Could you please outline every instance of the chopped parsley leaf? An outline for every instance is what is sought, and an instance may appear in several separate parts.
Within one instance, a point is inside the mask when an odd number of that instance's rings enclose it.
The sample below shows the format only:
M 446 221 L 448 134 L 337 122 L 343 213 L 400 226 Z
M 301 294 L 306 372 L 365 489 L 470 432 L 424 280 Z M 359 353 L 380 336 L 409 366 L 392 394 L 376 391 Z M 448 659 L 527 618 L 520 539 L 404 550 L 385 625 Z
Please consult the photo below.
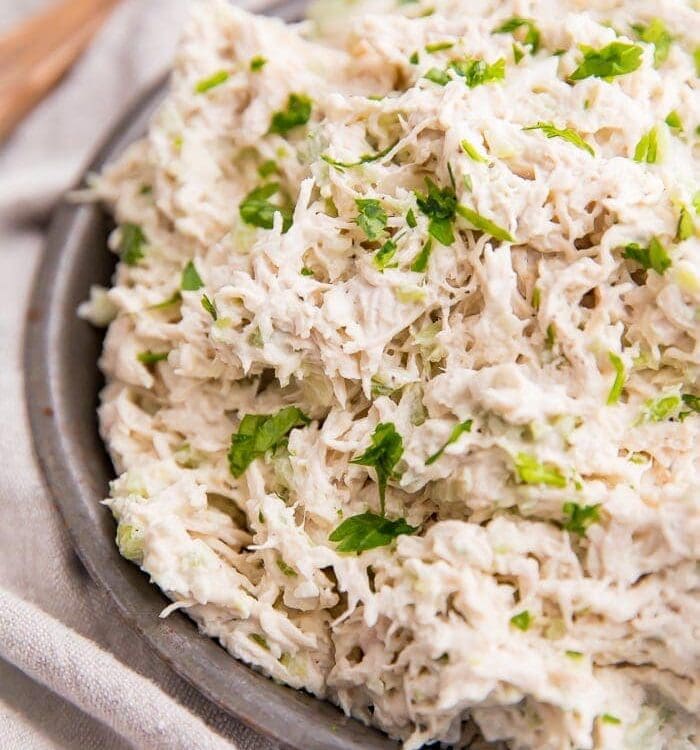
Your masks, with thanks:
M 474 161 L 482 163 L 486 163 L 488 160 L 484 156 L 480 154 L 476 147 L 467 140 L 465 139 L 460 141 L 460 146 L 464 153 L 470 157 Z
M 677 228 L 676 241 L 681 242 L 687 240 L 695 234 L 695 224 L 688 208 L 684 204 L 680 208 L 679 218 Z
M 468 87 L 473 88 L 477 86 L 503 80 L 505 77 L 505 69 L 506 65 L 504 57 L 499 59 L 493 63 L 487 63 L 481 59 L 470 58 L 470 59 L 452 61 L 449 66 L 459 75 L 465 79 L 465 83 Z
M 228 81 L 230 75 L 226 70 L 221 70 L 199 81 L 195 87 L 195 93 L 202 94 L 207 92 L 219 86 Z
M 309 277 L 314 276 L 314 272 L 312 269 L 305 266 L 301 269 L 300 274 L 303 276 Z
M 523 58 L 525 54 L 521 47 L 517 43 L 513 42 L 512 49 L 514 61 L 517 65 Z
M 659 133 L 657 128 L 653 127 L 645 134 L 642 137 L 636 146 L 633 158 L 636 162 L 653 164 L 661 161 L 661 151 L 659 139 Z
M 396 538 L 401 535 L 411 535 L 417 532 L 418 528 L 410 526 L 403 518 L 393 520 L 371 513 L 367 512 L 346 519 L 330 534 L 329 540 L 337 543 L 336 551 L 345 553 L 360 552 L 388 545 Z
M 303 94 L 291 93 L 288 98 L 286 108 L 273 114 L 268 132 L 268 134 L 274 134 L 285 135 L 295 128 L 306 124 L 310 119 L 312 108 L 312 100 L 307 96 Z
M 448 246 L 454 242 L 454 235 L 452 227 L 455 218 L 457 203 L 455 191 L 451 187 L 439 188 L 429 179 L 425 179 L 428 190 L 427 195 L 416 192 L 417 205 L 420 211 L 429 218 L 428 233 L 442 244 Z
M 567 480 L 561 472 L 559 468 L 553 465 L 546 465 L 539 462 L 534 456 L 523 453 L 518 453 L 514 459 L 515 468 L 519 479 L 522 483 L 535 485 L 542 484 L 562 488 L 567 485 Z
M 387 215 L 378 199 L 355 199 L 359 213 L 355 220 L 357 224 L 364 232 L 367 237 L 371 241 L 379 239 L 384 233 L 388 219 Z
M 696 47 L 693 53 L 693 57 L 695 66 L 696 76 L 700 78 L 700 47 Z
M 241 421 L 237 432 L 232 435 L 228 456 L 229 467 L 232 474 L 236 478 L 240 477 L 254 460 L 265 455 L 267 451 L 275 449 L 283 443 L 294 428 L 306 426 L 310 423 L 310 419 L 294 405 L 282 409 L 273 415 L 252 414 L 246 414 Z
M 296 571 L 293 567 L 289 565 L 282 559 L 278 558 L 276 561 L 276 565 L 283 574 L 288 577 L 297 577 L 298 575 Z
M 148 242 L 140 226 L 132 223 L 126 223 L 120 226 L 120 237 L 119 248 L 120 260 L 130 266 L 135 266 L 144 256 L 143 246 Z
M 445 71 L 435 67 L 431 67 L 424 75 L 424 78 L 428 80 L 441 86 L 445 86 L 449 83 L 451 79 L 448 73 Z
M 624 386 L 625 380 L 625 370 L 623 360 L 615 353 L 611 351 L 608 353 L 609 359 L 615 370 L 616 374 L 614 381 L 607 398 L 607 404 L 612 405 L 618 402 Z
M 218 312 L 215 304 L 205 293 L 202 297 L 201 302 L 202 307 L 210 314 L 214 321 L 218 321 Z
M 601 722 L 612 725 L 617 725 L 621 724 L 621 720 L 617 717 L 610 714 L 606 713 L 601 715 Z
M 587 45 L 579 45 L 583 55 L 583 59 L 581 63 L 571 75 L 570 79 L 574 81 L 582 80 L 592 76 L 607 79 L 622 75 L 628 74 L 638 69 L 642 63 L 643 49 L 638 45 L 615 41 L 600 49 L 596 49 Z
M 242 219 L 246 224 L 266 229 L 273 229 L 275 213 L 281 213 L 283 220 L 283 233 L 288 231 L 292 224 L 292 211 L 290 206 L 281 206 L 271 203 L 268 199 L 280 191 L 279 183 L 273 182 L 256 188 L 247 195 L 239 206 L 239 212 Z
M 403 454 L 403 441 L 401 435 L 397 432 L 393 423 L 378 423 L 371 437 L 371 445 L 359 456 L 351 460 L 351 463 L 366 466 L 373 466 L 376 471 L 380 499 L 381 515 L 384 516 L 385 508 L 385 494 L 388 480 L 394 476 L 394 469 Z
M 659 422 L 664 420 L 673 416 L 683 401 L 680 395 L 673 393 L 654 399 L 650 399 L 645 402 L 644 407 L 644 411 L 642 417 L 642 421 L 651 422 Z
M 692 201 L 693 207 L 696 213 L 696 214 L 700 215 L 700 190 L 697 190 L 693 196 Z
M 558 137 L 567 141 L 578 148 L 586 151 L 593 156 L 595 155 L 593 148 L 583 139 L 581 135 L 571 128 L 558 128 L 551 123 L 543 122 L 538 122 L 537 124 L 523 128 L 524 131 L 541 130 L 549 139 Z
M 267 64 L 268 60 L 264 57 L 260 55 L 256 55 L 251 59 L 250 64 L 250 70 L 253 72 L 259 72 Z
M 414 51 L 409 58 L 409 62 L 413 65 L 417 65 L 419 62 L 419 53 L 416 51 Z
M 681 396 L 683 405 L 689 409 L 689 411 L 684 411 L 679 414 L 679 419 L 683 421 L 694 412 L 700 414 L 700 397 L 692 394 L 684 394 Z
M 379 160 L 385 156 L 397 145 L 398 141 L 395 141 L 383 150 L 374 154 L 364 154 L 360 156 L 358 160 L 350 162 L 343 162 L 335 159 L 326 154 L 321 154 L 321 159 L 330 165 L 335 167 L 341 172 L 343 169 L 356 167 Z
M 679 114 L 676 110 L 672 110 L 665 119 L 665 122 L 670 128 L 681 131 L 683 130 L 683 123 Z
M 269 651 L 269 646 L 267 641 L 264 636 L 257 633 L 252 633 L 248 635 L 248 638 L 262 648 Z
M 510 618 L 510 623 L 515 627 L 523 632 L 528 630 L 532 624 L 533 618 L 527 609 Z
M 454 46 L 454 42 L 443 41 L 429 44 L 425 45 L 425 51 L 432 54 L 436 52 L 445 50 L 450 49 Z
M 261 178 L 265 179 L 278 171 L 278 166 L 276 161 L 270 159 L 265 161 L 259 166 L 257 170 L 258 174 Z
M 392 262 L 397 250 L 397 245 L 393 240 L 389 239 L 383 245 L 375 254 L 372 259 L 375 267 L 381 272 L 388 268 L 394 268 L 398 266 L 397 262 Z
M 600 517 L 599 512 L 600 504 L 590 505 L 582 505 L 572 502 L 565 502 L 562 509 L 566 517 L 567 517 L 563 524 L 563 528 L 568 531 L 584 537 L 589 526 L 600 521 Z
M 472 209 L 460 203 L 456 208 L 456 212 L 466 220 L 471 225 L 473 229 L 486 233 L 501 241 L 514 243 L 516 240 L 507 230 L 501 227 Z
M 410 269 L 412 272 L 421 273 L 425 272 L 427 269 L 429 259 L 432 252 L 432 239 L 428 238 L 424 244 L 419 254 L 415 258 L 412 263 Z
M 473 420 L 469 419 L 456 425 L 452 430 L 447 440 L 437 452 L 433 454 L 425 461 L 425 465 L 431 465 L 437 461 L 441 457 L 448 446 L 458 441 L 462 435 L 471 432 Z
M 649 247 L 645 248 L 636 243 L 631 243 L 625 246 L 623 253 L 624 258 L 633 260 L 640 264 L 645 269 L 652 269 L 656 272 L 661 275 L 672 265 L 671 260 L 666 250 L 657 238 L 652 238 Z
M 178 290 L 170 297 L 163 301 L 150 306 L 146 309 L 155 310 L 166 310 L 181 302 L 182 298 L 181 292 Z
M 406 221 L 407 225 L 411 228 L 417 228 L 417 223 L 413 209 L 409 209 L 406 215 Z
M 554 347 L 556 340 L 556 329 L 553 323 L 551 323 L 546 327 L 545 346 L 546 350 L 551 351 Z
M 517 31 L 524 30 L 524 36 L 521 32 L 519 41 L 523 44 L 529 46 L 533 55 L 540 49 L 540 33 L 536 25 L 532 20 L 516 16 L 514 16 L 493 30 L 494 34 L 510 33 L 513 34 Z
M 181 290 L 186 291 L 196 291 L 205 285 L 204 284 L 192 260 L 190 260 L 185 267 L 182 273 L 181 282 Z
M 663 63 L 668 57 L 673 39 L 662 20 L 654 18 L 649 25 L 639 24 L 633 24 L 632 28 L 635 32 L 639 40 L 654 45 L 655 49 L 654 54 L 654 62 L 657 67 Z
M 138 361 L 146 366 L 150 366 L 162 361 L 166 361 L 170 352 L 152 352 L 151 349 L 138 354 L 137 357 Z

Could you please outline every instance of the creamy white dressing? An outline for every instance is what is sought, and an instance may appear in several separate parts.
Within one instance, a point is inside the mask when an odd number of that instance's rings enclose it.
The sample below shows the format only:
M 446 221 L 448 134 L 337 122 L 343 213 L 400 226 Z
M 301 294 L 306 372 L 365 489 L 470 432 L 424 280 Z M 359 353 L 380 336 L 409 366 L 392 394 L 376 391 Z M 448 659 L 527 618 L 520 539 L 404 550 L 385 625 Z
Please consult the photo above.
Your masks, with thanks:
M 120 262 L 110 291 L 95 289 L 82 314 L 109 327 L 101 363 L 107 379 L 100 409 L 101 430 L 119 474 L 106 501 L 117 519 L 119 548 L 229 652 L 282 681 L 332 701 L 415 749 L 434 740 L 466 747 L 476 727 L 486 740 L 530 750 L 690 750 L 700 743 L 700 578 L 700 412 L 700 259 L 697 209 L 700 102 L 694 51 L 700 47 L 700 16 L 685 2 L 511 0 L 319 3 L 306 23 L 291 27 L 209 0 L 196 4 L 177 56 L 169 93 L 144 137 L 94 181 L 94 191 L 121 224 L 110 243 L 118 251 L 130 224 L 143 232 L 135 262 Z M 329 537 L 344 519 L 380 509 L 376 469 L 357 464 L 379 423 L 391 423 L 402 438 L 403 452 L 386 490 L 386 514 L 419 530 L 359 554 L 340 553 Z M 293 404 L 312 420 L 234 478 L 226 454 L 245 414 L 274 414 Z M 419 205 L 427 177 L 474 213 L 451 217 L 452 244 L 433 238 L 427 262 L 412 271 L 430 235 L 430 217 Z M 641 65 L 625 75 L 568 80 L 584 59 L 580 44 L 599 49 L 616 42 L 641 47 Z M 278 211 L 270 230 L 244 222 L 238 207 L 253 190 L 274 181 L 280 186 L 272 201 L 294 207 L 288 232 Z M 449 63 L 470 58 L 505 62 L 505 78 L 470 88 Z M 312 99 L 310 119 L 282 134 L 268 131 L 292 93 Z M 358 221 L 358 199 L 375 199 L 385 215 L 374 242 Z M 492 33 L 514 15 L 530 20 L 541 35 L 536 55 L 525 42 L 525 24 L 513 32 Z M 645 269 L 624 250 L 632 242 L 648 252 L 655 240 L 668 264 Z M 654 163 L 634 160 L 640 141 L 653 128 L 660 148 Z M 672 39 L 667 49 L 638 39 L 656 18 Z M 202 288 L 181 289 L 184 268 L 192 260 Z M 396 246 L 384 269 L 376 256 L 388 239 Z M 545 123 L 580 138 L 548 137 L 537 123 Z M 473 423 L 452 440 L 453 430 L 467 419 Z M 683 129 L 665 123 L 675 111 Z

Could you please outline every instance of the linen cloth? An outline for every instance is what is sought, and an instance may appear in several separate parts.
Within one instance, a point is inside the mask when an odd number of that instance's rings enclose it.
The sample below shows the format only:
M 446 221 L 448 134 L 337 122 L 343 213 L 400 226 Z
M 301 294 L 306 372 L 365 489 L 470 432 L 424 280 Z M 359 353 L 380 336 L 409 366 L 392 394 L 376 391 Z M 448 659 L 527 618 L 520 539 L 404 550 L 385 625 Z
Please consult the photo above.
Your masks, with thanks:
M 44 485 L 33 451 L 25 406 L 22 364 L 22 343 L 27 304 L 51 208 L 58 196 L 75 182 L 92 151 L 124 107 L 168 66 L 186 10 L 187 0 L 127 0 L 119 5 L 84 58 L 51 97 L 44 102 L 0 150 L 0 502 L 0 746 L 5 750 L 52 750 L 56 748 L 122 750 L 128 748 L 181 750 L 275 750 L 278 746 L 254 734 L 202 697 L 144 645 L 121 619 L 109 599 L 89 578 L 73 551 L 61 519 Z M 0 0 L 0 29 L 44 4 L 47 0 Z

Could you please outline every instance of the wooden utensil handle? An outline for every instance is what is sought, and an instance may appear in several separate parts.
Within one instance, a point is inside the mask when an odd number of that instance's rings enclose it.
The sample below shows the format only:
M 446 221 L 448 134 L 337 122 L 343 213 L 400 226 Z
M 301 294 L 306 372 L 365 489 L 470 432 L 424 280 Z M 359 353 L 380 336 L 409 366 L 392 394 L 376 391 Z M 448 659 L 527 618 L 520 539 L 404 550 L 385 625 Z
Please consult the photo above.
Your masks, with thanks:
M 120 0 L 59 0 L 44 11 L 36 15 L 0 39 L 0 139 L 6 137 L 25 114 L 40 101 L 43 97 L 71 66 L 85 48 L 112 8 Z

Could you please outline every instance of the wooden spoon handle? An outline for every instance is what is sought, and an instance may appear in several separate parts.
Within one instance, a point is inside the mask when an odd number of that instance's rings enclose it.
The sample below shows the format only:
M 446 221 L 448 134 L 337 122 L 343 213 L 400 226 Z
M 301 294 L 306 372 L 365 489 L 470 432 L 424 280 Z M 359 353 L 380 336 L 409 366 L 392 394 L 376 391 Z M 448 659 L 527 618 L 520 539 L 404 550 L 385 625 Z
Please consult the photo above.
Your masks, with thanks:
M 61 0 L 27 21 L 0 39 L 0 140 L 8 135 L 26 113 L 35 106 L 71 66 L 85 48 L 112 8 L 120 0 Z

